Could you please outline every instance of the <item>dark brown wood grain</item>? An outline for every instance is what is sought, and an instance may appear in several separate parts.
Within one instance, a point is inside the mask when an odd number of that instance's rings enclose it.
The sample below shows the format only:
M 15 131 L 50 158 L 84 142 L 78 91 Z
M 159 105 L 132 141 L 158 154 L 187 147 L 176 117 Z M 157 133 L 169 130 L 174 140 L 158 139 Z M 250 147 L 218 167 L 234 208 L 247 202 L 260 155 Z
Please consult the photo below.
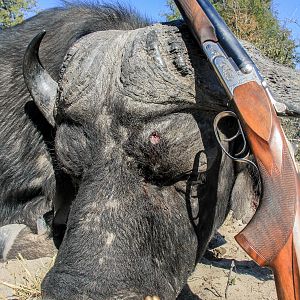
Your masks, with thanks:
M 278 118 L 267 95 L 262 87 L 255 82 L 250 82 L 237 87 L 234 91 L 234 103 L 252 151 L 256 159 L 261 176 L 263 191 L 261 202 L 256 213 L 245 229 L 236 236 L 236 240 L 253 259 L 260 265 L 270 267 L 274 273 L 277 291 L 278 299 L 283 300 L 300 300 L 299 259 L 299 243 L 294 243 L 300 239 L 299 217 L 300 189 L 299 179 L 292 156 L 289 151 L 286 139 Z
M 197 40 L 201 43 L 208 41 L 212 41 L 217 42 L 218 40 L 215 33 L 215 29 L 196 0 L 174 0 L 177 6 L 184 15 L 186 15 L 188 22 L 190 22 L 190 28 L 193 28 L 193 32 Z
M 266 170 L 270 175 L 278 169 L 279 171 L 282 167 L 283 141 L 285 137 L 279 122 L 280 122 L 264 89 L 255 82 L 250 82 L 237 87 L 234 91 L 234 100 L 237 110 L 241 117 L 246 131 L 248 135 L 248 139 L 251 139 L 250 143 L 253 151 L 257 160 L 258 158 L 266 168 Z M 287 147 L 286 142 L 285 145 Z
M 270 264 L 271 269 L 272 269 L 274 274 L 276 287 L 277 291 L 278 299 L 289 299 L 294 300 L 292 299 L 299 300 L 300 298 L 300 293 L 299 284 L 300 282 L 299 271 L 295 249 L 293 241 L 295 237 L 291 234 L 290 238 L 285 246 L 278 255 Z

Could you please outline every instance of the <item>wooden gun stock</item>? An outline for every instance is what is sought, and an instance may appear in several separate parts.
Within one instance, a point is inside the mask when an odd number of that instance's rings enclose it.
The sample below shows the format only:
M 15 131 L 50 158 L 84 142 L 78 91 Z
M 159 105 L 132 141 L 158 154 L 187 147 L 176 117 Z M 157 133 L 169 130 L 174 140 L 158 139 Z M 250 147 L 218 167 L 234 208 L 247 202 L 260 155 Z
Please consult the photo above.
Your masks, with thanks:
M 236 240 L 251 257 L 260 265 L 270 267 L 274 273 L 278 297 L 281 300 L 300 300 L 300 277 L 299 273 L 300 253 L 300 225 L 300 201 L 299 196 L 300 190 L 299 177 L 297 173 L 294 161 L 289 151 L 286 139 L 272 105 L 264 89 L 255 82 L 250 82 L 237 87 L 234 91 L 234 96 L 233 100 L 248 141 L 257 162 L 261 175 L 263 190 L 261 202 L 254 216 L 245 229 L 236 236 Z

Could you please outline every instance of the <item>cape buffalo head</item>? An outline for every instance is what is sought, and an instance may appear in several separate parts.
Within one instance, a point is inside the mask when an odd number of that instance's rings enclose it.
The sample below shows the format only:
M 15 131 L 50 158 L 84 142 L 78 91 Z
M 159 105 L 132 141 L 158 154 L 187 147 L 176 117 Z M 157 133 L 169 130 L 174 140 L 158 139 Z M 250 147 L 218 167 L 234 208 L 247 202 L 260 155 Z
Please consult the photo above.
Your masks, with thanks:
M 47 275 L 42 286 L 45 299 L 143 299 L 148 295 L 156 295 L 162 299 L 175 299 L 185 283 L 198 257 L 202 255 L 214 231 L 223 221 L 228 210 L 230 193 L 233 183 L 233 163 L 223 156 L 217 144 L 212 128 L 213 117 L 225 106 L 226 97 L 200 51 L 183 26 L 156 25 L 129 31 L 105 31 L 92 33 L 83 37 L 70 48 L 62 65 L 58 82 L 54 81 L 39 62 L 38 49 L 44 33 L 34 38 L 27 50 L 24 61 L 24 77 L 28 88 L 36 104 L 52 126 L 56 127 L 55 150 L 60 170 L 69 175 L 72 179 L 75 195 L 70 208 L 66 228 L 54 266 Z M 65 207 L 63 199 L 54 203 L 56 214 Z

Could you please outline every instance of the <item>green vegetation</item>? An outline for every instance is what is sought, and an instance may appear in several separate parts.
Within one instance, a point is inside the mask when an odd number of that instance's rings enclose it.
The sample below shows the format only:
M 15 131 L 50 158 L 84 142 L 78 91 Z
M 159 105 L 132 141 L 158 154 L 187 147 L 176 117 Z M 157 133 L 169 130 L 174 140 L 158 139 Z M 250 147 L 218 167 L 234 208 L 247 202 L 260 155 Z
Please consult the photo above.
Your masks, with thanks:
M 3 29 L 21 23 L 24 19 L 24 13 L 33 9 L 36 5 L 36 0 L 15 0 L 11 1 L 7 0 L 0 0 L 0 29 Z
M 167 0 L 166 6 L 168 7 L 169 11 L 168 13 L 163 13 L 162 15 L 165 17 L 167 21 L 171 21 L 176 20 L 181 18 L 181 15 L 178 9 L 173 0 Z
M 290 31 L 280 24 L 276 13 L 272 13 L 271 6 L 273 0 L 214 0 L 213 3 L 215 7 L 236 36 L 240 39 L 245 40 L 250 42 L 263 52 L 263 54 L 277 62 L 291 67 L 295 67 L 296 63 L 300 62 L 300 56 L 296 52 L 297 45 L 295 40 L 292 39 Z M 180 14 L 172 0 L 167 0 L 167 5 L 171 13 L 164 14 L 164 15 L 168 21 L 176 19 L 180 16 Z

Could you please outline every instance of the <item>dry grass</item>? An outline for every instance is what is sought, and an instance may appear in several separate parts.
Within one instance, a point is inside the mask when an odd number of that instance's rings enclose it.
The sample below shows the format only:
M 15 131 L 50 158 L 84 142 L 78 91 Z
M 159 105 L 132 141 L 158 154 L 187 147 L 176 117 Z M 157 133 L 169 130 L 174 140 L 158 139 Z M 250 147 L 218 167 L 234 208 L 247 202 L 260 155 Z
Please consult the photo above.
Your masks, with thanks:
M 36 299 L 36 300 L 41 298 L 41 283 L 46 274 L 50 269 L 52 267 L 55 260 L 55 255 L 50 262 L 46 263 L 40 262 L 40 266 L 33 273 L 28 266 L 28 262 L 23 258 L 20 253 L 17 258 L 17 261 L 20 267 L 20 271 L 17 277 L 14 273 L 14 283 L 5 282 L 0 280 L 0 284 L 12 289 L 13 293 L 13 297 L 7 298 L 0 294 L 0 299 L 21 300 L 31 300 Z

